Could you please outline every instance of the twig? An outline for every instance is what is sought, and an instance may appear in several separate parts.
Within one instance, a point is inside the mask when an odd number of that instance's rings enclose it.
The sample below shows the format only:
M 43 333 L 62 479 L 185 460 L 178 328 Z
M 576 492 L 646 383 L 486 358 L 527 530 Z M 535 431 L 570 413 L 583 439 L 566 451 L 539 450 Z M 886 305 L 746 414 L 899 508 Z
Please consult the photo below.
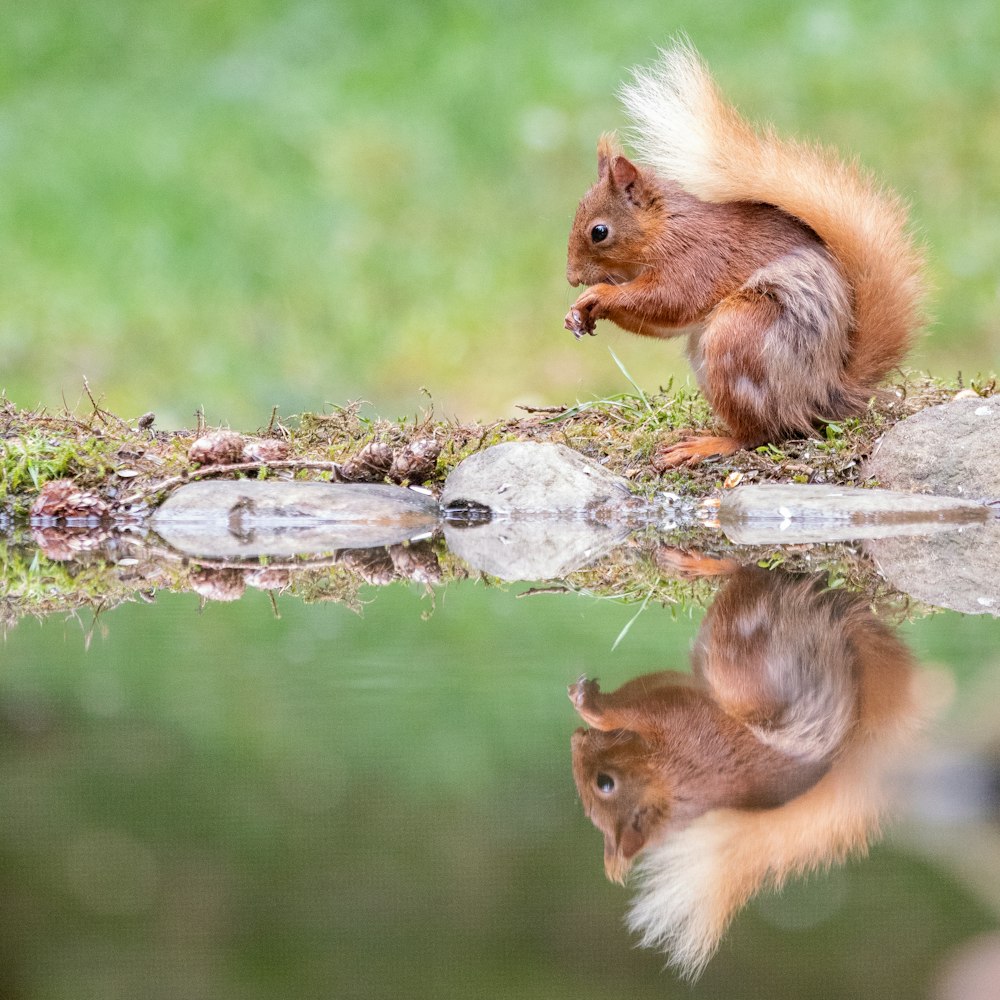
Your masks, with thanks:
M 534 587 L 517 594 L 516 597 L 518 599 L 546 594 L 563 594 L 571 592 L 570 588 L 565 586 L 554 585 L 546 587 Z
M 549 406 L 532 406 L 524 404 L 517 404 L 515 408 L 530 414 L 543 413 L 562 413 L 569 408 L 563 405 Z

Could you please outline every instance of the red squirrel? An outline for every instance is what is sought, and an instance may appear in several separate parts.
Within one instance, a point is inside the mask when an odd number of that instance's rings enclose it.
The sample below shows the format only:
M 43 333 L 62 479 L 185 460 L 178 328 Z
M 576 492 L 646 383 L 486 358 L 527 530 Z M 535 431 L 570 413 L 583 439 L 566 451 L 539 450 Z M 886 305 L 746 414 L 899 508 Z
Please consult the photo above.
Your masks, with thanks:
M 590 728 L 577 730 L 572 737 L 573 774 L 586 814 L 603 833 L 607 877 L 620 883 L 638 859 L 641 883 L 628 921 L 646 945 L 663 947 L 685 975 L 696 976 L 714 952 L 732 916 L 757 890 L 864 850 L 875 833 L 885 805 L 887 776 L 912 737 L 918 717 L 915 664 L 905 646 L 874 617 L 863 598 L 825 588 L 825 578 L 764 571 L 755 567 L 735 570 L 707 613 L 693 648 L 692 674 L 665 672 L 637 677 L 615 691 L 603 694 L 595 681 L 582 678 L 568 689 L 573 706 Z
M 566 316 L 565 326 L 578 337 L 593 333 L 600 318 L 639 335 L 666 338 L 688 333 L 688 354 L 703 393 L 729 430 L 729 435 L 692 437 L 660 450 L 653 463 L 661 470 L 796 435 L 809 435 L 818 421 L 840 419 L 863 412 L 881 379 L 904 357 L 919 321 L 924 285 L 922 255 L 908 231 L 905 205 L 857 168 L 821 148 L 780 139 L 770 130 L 756 131 L 724 100 L 697 52 L 684 42 L 661 52 L 661 61 L 650 70 L 638 70 L 620 95 L 635 126 L 636 146 L 648 166 L 626 159 L 613 136 L 604 135 L 597 144 L 598 179 L 580 202 L 569 237 L 567 275 L 570 285 L 587 285 Z

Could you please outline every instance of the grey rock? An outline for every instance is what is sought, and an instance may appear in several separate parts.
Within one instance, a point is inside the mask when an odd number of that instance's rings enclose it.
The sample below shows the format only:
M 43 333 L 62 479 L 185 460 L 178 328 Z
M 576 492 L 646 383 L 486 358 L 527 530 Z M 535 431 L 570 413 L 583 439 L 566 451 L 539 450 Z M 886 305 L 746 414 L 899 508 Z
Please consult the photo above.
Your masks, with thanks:
M 719 510 L 719 524 L 732 541 L 743 544 L 797 543 L 835 541 L 954 530 L 963 525 L 986 522 L 991 516 L 990 511 L 981 505 L 950 498 L 892 491 L 804 484 L 776 485 L 767 484 L 740 487 L 725 495 Z
M 439 507 L 434 498 L 398 487 L 374 484 L 337 484 L 281 481 L 221 480 L 191 483 L 177 489 L 152 516 L 152 527 L 167 544 L 183 553 L 204 558 L 233 558 L 266 555 L 282 556 L 393 544 L 434 531 L 439 521 Z
M 493 446 L 466 458 L 448 477 L 441 499 L 442 506 L 447 507 L 462 503 L 484 506 L 497 515 L 585 515 L 601 508 L 619 509 L 630 503 L 632 498 L 626 481 L 612 474 L 601 466 L 563 445 L 531 442 L 511 442 Z
M 865 475 L 875 477 L 884 487 L 978 500 L 1000 499 L 1000 463 L 995 459 L 1000 451 L 1000 395 L 989 398 L 965 398 L 928 408 L 897 424 L 884 435 L 864 469 Z

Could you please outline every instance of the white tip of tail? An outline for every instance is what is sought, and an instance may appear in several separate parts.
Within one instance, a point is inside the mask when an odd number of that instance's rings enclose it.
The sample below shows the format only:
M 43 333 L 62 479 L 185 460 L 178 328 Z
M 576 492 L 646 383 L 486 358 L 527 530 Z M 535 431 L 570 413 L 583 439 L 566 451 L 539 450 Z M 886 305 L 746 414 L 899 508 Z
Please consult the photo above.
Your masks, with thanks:
M 632 82 L 623 85 L 619 95 L 633 125 L 627 135 L 640 157 L 664 176 L 695 192 L 710 172 L 717 147 L 715 127 L 724 104 L 720 99 L 710 73 L 697 52 L 686 38 L 680 38 L 670 47 L 661 49 L 659 61 L 650 67 L 635 69 Z

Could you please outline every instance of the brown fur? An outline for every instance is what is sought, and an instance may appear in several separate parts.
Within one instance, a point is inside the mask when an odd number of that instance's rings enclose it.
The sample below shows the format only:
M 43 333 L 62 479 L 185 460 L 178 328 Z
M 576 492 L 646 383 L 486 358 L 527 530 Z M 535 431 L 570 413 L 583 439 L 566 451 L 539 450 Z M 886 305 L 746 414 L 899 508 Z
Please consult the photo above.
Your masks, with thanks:
M 862 412 L 880 379 L 903 357 L 917 323 L 922 285 L 921 258 L 905 231 L 906 215 L 898 199 L 882 191 L 855 168 L 826 153 L 753 130 L 720 96 L 696 54 L 682 46 L 665 53 L 659 70 L 641 74 L 624 95 L 653 166 L 635 165 L 607 135 L 598 144 L 598 180 L 580 202 L 569 237 L 567 275 L 570 284 L 588 284 L 567 315 L 565 325 L 579 336 L 593 332 L 600 318 L 644 336 L 672 337 L 693 326 L 688 348 L 700 385 L 732 435 L 702 447 L 681 445 L 660 460 L 665 467 L 795 434 L 808 434 L 819 420 L 838 419 Z M 609 236 L 598 243 L 591 236 L 596 225 L 608 226 Z
M 587 814 L 604 835 L 607 877 L 621 882 L 641 854 L 644 890 L 634 905 L 632 922 L 649 944 L 664 946 L 687 972 L 695 973 L 714 950 L 734 911 L 762 886 L 863 849 L 876 830 L 882 806 L 885 764 L 916 717 L 911 690 L 913 664 L 906 650 L 855 596 L 825 589 L 822 580 L 742 568 L 733 575 L 707 615 L 694 647 L 692 675 L 664 673 L 639 677 L 611 693 L 601 693 L 595 681 L 580 680 L 570 688 L 570 697 L 589 730 L 577 730 L 572 740 L 574 778 Z

